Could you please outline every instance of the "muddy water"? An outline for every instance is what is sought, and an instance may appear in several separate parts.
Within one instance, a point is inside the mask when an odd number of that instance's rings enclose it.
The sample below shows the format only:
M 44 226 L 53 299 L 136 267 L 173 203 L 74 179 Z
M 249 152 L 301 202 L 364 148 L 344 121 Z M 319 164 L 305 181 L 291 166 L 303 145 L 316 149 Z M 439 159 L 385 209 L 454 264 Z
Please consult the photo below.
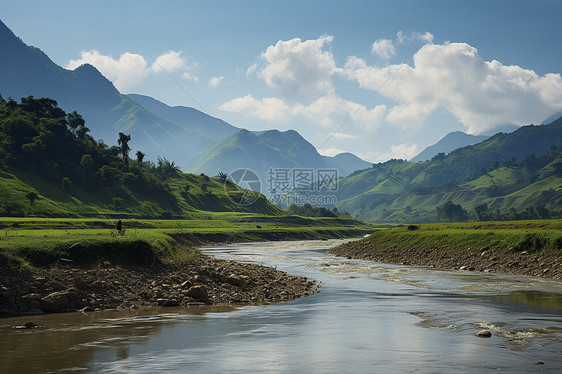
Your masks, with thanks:
M 242 244 L 205 249 L 216 257 L 263 264 L 319 281 L 322 285 L 320 293 L 288 303 L 238 308 L 201 307 L 197 309 L 168 308 L 126 312 L 103 312 L 48 315 L 0 320 L 0 373 L 87 372 L 152 373 L 156 372 L 207 373 L 227 372 L 232 373 L 263 372 L 286 373 L 367 373 L 408 372 L 416 373 L 487 372 L 559 372 L 562 365 L 562 282 L 546 280 L 380 264 L 334 257 L 324 252 L 339 241 L 309 241 Z M 11 327 L 30 320 L 43 327 L 21 331 Z M 485 339 L 474 336 L 481 329 L 491 329 L 493 337 Z

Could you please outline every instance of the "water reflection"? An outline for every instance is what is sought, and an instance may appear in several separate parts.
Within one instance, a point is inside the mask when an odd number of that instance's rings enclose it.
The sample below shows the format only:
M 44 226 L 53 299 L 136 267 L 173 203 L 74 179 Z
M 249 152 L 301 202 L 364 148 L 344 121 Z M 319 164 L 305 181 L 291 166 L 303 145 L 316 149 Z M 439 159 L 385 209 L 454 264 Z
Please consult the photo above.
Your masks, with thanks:
M 338 241 L 239 244 L 207 250 L 217 257 L 270 265 L 296 275 L 302 275 L 322 283 L 320 294 L 287 303 L 220 310 L 204 308 L 200 310 L 162 309 L 128 312 L 108 312 L 88 314 L 47 315 L 31 319 L 44 328 L 24 331 L 11 329 L 11 325 L 20 324 L 31 318 L 0 320 L 0 359 L 6 372 L 35 372 L 73 370 L 94 372 L 147 373 L 161 372 L 234 373 L 262 372 L 293 373 L 313 372 L 332 373 L 410 372 L 431 373 L 467 372 L 471 373 L 536 371 L 557 372 L 562 363 L 562 284 L 556 281 L 464 272 L 440 271 L 417 267 L 389 265 L 337 258 L 324 252 Z M 474 333 L 483 328 L 491 329 L 493 336 L 488 339 L 477 338 Z M 539 360 L 546 362 L 540 368 L 532 364 Z

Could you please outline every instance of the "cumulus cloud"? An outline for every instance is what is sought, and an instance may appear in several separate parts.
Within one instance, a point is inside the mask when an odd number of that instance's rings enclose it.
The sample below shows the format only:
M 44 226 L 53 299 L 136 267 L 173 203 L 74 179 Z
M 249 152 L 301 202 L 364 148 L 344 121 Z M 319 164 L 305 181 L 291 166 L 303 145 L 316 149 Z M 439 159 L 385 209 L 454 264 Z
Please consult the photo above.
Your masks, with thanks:
M 177 71 L 181 69 L 185 66 L 185 60 L 181 56 L 181 51 L 177 52 L 173 51 L 170 51 L 156 58 L 154 62 L 151 67 L 151 70 L 155 72 L 165 71 L 172 72 Z
M 336 148 L 325 148 L 323 149 L 317 149 L 318 153 L 324 156 L 332 157 L 342 153 L 346 153 L 346 151 Z
M 429 44 L 433 43 L 434 37 L 432 33 L 428 32 L 427 31 L 422 33 L 420 32 L 413 32 L 409 34 L 406 34 L 401 30 L 397 32 L 397 40 L 398 44 L 401 44 L 407 41 L 412 41 L 416 40 L 421 41 L 424 43 Z
M 264 80 L 266 84 L 284 98 L 290 100 L 316 97 L 322 95 L 333 92 L 332 76 L 339 71 L 337 67 L 331 52 L 322 49 L 333 41 L 333 36 L 323 36 L 317 39 L 302 41 L 299 37 L 286 41 L 279 41 L 274 45 L 268 47 L 261 57 L 267 64 L 259 74 Z
M 105 76 L 114 83 L 116 87 L 120 90 L 133 86 L 148 76 L 147 62 L 142 56 L 128 52 L 123 53 L 117 60 L 112 57 L 100 54 L 96 49 L 90 51 L 85 51 L 80 53 L 80 58 L 76 60 L 70 60 L 66 66 L 67 69 L 74 69 L 84 64 L 88 63 L 94 66 Z
M 378 55 L 380 57 L 386 60 L 390 59 L 396 52 L 393 44 L 391 40 L 387 39 L 379 39 L 372 44 L 371 49 L 372 54 Z
M 219 77 L 213 76 L 209 81 L 208 86 L 211 88 L 215 88 L 220 85 L 224 78 L 224 76 L 217 76 Z
M 272 122 L 286 122 L 290 117 L 290 107 L 281 99 L 273 97 L 259 100 L 250 95 L 245 95 L 247 96 L 237 98 L 222 104 L 219 108 L 221 110 L 231 112 L 247 114 L 257 118 Z
M 74 69 L 84 64 L 90 64 L 94 66 L 106 77 L 113 82 L 118 90 L 123 91 L 137 85 L 151 73 L 158 73 L 164 71 L 173 72 L 185 70 L 181 77 L 198 80 L 190 71 L 191 67 L 187 65 L 185 59 L 181 57 L 181 52 L 169 51 L 157 57 L 152 65 L 149 67 L 145 58 L 141 55 L 128 52 L 121 54 L 118 60 L 109 55 L 104 55 L 95 49 L 90 51 L 84 51 L 80 53 L 80 58 L 75 60 L 70 60 L 65 67 L 68 69 Z
M 340 139 L 356 139 L 360 137 L 358 136 L 340 132 L 333 132 L 329 134 L 331 135 L 329 136 Z
M 422 125 L 426 117 L 439 107 L 450 112 L 464 124 L 470 133 L 480 133 L 506 123 L 524 124 L 538 122 L 554 112 L 562 109 L 562 77 L 558 74 L 548 74 L 540 76 L 533 71 L 517 66 L 506 66 L 497 61 L 484 61 L 475 48 L 465 43 L 449 43 L 443 45 L 427 44 L 414 55 L 414 67 L 407 65 L 392 65 L 380 68 L 360 64 L 355 59 L 347 71 L 347 76 L 358 81 L 361 87 L 378 91 L 383 95 L 399 103 L 387 111 L 386 121 L 405 127 L 418 127 Z
M 250 76 L 257 68 L 259 66 L 255 63 L 253 64 L 248 68 L 246 72 L 246 76 Z
M 403 159 L 408 160 L 414 157 L 418 154 L 418 146 L 415 144 L 401 144 L 397 145 L 391 145 L 391 152 L 389 153 L 380 154 L 376 156 L 377 159 L 382 161 L 390 159 Z
M 319 98 L 306 105 L 300 103 L 292 104 L 288 103 L 281 99 L 272 97 L 259 100 L 250 95 L 234 99 L 221 105 L 219 109 L 225 111 L 248 114 L 254 117 L 274 122 L 285 122 L 298 116 L 302 116 L 315 123 L 329 128 L 342 123 L 350 119 L 355 123 L 367 130 L 376 130 L 380 125 L 386 110 L 386 106 L 382 105 L 378 105 L 373 108 L 369 109 L 364 106 L 342 98 L 336 95 L 327 95 Z M 347 137 L 348 139 L 353 136 L 342 133 L 341 138 Z

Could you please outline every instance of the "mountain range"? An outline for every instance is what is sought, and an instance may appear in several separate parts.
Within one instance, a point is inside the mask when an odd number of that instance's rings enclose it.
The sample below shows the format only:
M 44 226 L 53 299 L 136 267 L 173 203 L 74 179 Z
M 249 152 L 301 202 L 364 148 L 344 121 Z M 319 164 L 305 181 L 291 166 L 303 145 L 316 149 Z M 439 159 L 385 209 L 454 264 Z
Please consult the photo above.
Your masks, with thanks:
M 487 139 L 488 136 L 481 135 L 477 136 L 464 133 L 460 131 L 456 131 L 448 134 L 437 142 L 437 143 L 426 148 L 416 156 L 408 161 L 415 162 L 426 161 L 441 153 L 447 154 L 456 149 L 475 144 Z
M 370 164 L 348 153 L 331 158 L 320 156 L 315 148 L 295 131 L 281 133 L 274 131 L 258 132 L 252 137 L 249 133 L 216 118 L 190 107 L 179 106 L 171 107 L 151 97 L 133 94 L 123 95 L 92 65 L 86 64 L 70 71 L 57 65 L 44 53 L 36 47 L 29 46 L 11 32 L 7 26 L 0 21 L 0 43 L 3 53 L 0 62 L 0 94 L 6 98 L 11 97 L 17 99 L 29 96 L 54 98 L 66 112 L 76 110 L 83 116 L 94 137 L 103 140 L 108 144 L 114 144 L 117 140 L 119 131 L 131 135 L 131 147 L 146 154 L 148 159 L 156 160 L 160 156 L 174 161 L 186 170 L 215 175 L 220 171 L 229 172 L 239 167 L 255 168 L 261 175 L 264 168 L 279 165 L 290 167 L 303 166 L 315 168 L 320 167 L 337 167 L 343 176 Z M 259 153 L 242 157 L 239 161 L 220 154 L 219 150 L 228 148 L 224 144 L 236 143 L 237 139 L 245 143 L 237 145 L 251 149 L 259 149 L 267 155 L 266 161 L 257 159 Z M 214 155 L 216 160 L 209 159 L 209 155 Z M 231 137 L 241 131 L 238 136 Z
M 338 200 L 336 207 L 341 211 L 346 211 L 361 219 L 376 222 L 427 222 L 439 220 L 436 209 L 449 201 L 467 210 L 469 216 L 475 217 L 475 210 L 478 206 L 481 219 L 484 206 L 489 213 L 486 217 L 497 219 L 532 218 L 547 218 L 552 214 L 562 214 L 562 117 L 547 125 L 532 125 L 524 126 L 509 134 L 499 133 L 477 144 L 457 149 L 446 155 L 442 153 L 425 162 L 407 162 L 403 160 L 392 160 L 374 165 L 370 169 L 359 171 L 339 181 L 337 194 Z

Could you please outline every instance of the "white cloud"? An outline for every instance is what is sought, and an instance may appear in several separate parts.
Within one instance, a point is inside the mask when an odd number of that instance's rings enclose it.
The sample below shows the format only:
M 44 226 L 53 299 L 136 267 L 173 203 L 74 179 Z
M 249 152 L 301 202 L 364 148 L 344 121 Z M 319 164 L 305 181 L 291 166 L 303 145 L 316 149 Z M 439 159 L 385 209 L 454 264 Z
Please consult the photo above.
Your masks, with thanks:
M 421 41 L 427 44 L 429 44 L 433 43 L 434 37 L 431 33 L 427 31 L 423 33 L 419 32 L 413 32 L 409 34 L 406 34 L 401 30 L 397 32 L 397 40 L 398 44 L 401 44 L 408 41 L 414 41 L 416 40 Z
M 397 145 L 392 145 L 390 153 L 379 154 L 375 156 L 376 155 L 371 155 L 371 157 L 374 156 L 380 161 L 384 161 L 390 159 L 403 159 L 408 160 L 414 157 L 418 154 L 418 146 L 415 144 L 401 144 Z
M 250 76 L 257 68 L 259 66 L 255 63 L 249 67 L 246 72 L 246 76 Z
M 294 113 L 303 115 L 321 125 L 327 127 L 332 127 L 337 124 L 342 123 L 350 118 L 351 120 L 367 130 L 375 130 L 380 124 L 386 110 L 385 105 L 379 105 L 369 110 L 364 106 L 342 98 L 335 95 L 327 95 L 317 99 L 308 105 L 296 104 L 294 108 Z
M 357 139 L 360 137 L 358 136 L 349 134 L 338 132 L 332 132 L 334 133 L 330 133 L 330 136 L 335 138 L 342 139 Z
M 450 112 L 464 124 L 470 133 L 480 133 L 506 123 L 524 124 L 538 122 L 552 113 L 562 109 L 562 77 L 558 74 L 537 75 L 534 71 L 515 66 L 506 66 L 497 61 L 484 61 L 473 46 L 463 43 L 449 43 L 444 45 L 427 44 L 414 55 L 414 67 L 407 65 L 392 65 L 380 68 L 358 64 L 356 59 L 346 71 L 348 77 L 357 80 L 361 87 L 377 91 L 388 98 L 395 100 L 398 104 L 388 110 L 386 120 L 405 128 L 422 126 L 426 117 L 440 107 Z
M 219 109 L 224 111 L 247 114 L 257 118 L 272 122 L 284 122 L 288 120 L 290 115 L 290 108 L 283 100 L 273 97 L 260 100 L 255 99 L 252 95 L 246 95 L 246 96 L 234 99 L 219 106 Z
M 199 80 L 198 76 L 194 75 L 192 72 L 188 71 L 187 71 L 182 74 L 182 78 L 185 79 L 192 80 L 197 82 Z
M 209 81 L 208 86 L 211 88 L 215 88 L 219 86 L 223 80 L 224 78 L 224 76 L 217 76 L 219 77 L 213 76 Z
M 331 52 L 322 50 L 324 46 L 332 42 L 334 36 L 323 36 L 317 39 L 303 41 L 298 38 L 286 41 L 279 41 L 274 45 L 268 47 L 262 55 L 262 59 L 266 61 L 267 65 L 259 74 L 270 88 L 274 89 L 282 98 L 291 100 L 315 97 L 333 92 L 332 76 L 339 71 L 337 67 Z
M 106 77 L 113 82 L 116 88 L 120 91 L 124 91 L 139 84 L 143 80 L 150 74 L 164 71 L 173 72 L 185 70 L 181 77 L 196 80 L 198 79 L 190 71 L 196 64 L 189 67 L 181 56 L 182 51 L 169 51 L 157 57 L 154 62 L 149 68 L 145 58 L 141 55 L 128 52 L 121 54 L 118 60 L 109 55 L 103 55 L 95 49 L 90 51 L 84 51 L 80 53 L 80 58 L 75 60 L 70 60 L 65 67 L 68 69 L 74 69 L 86 63 L 93 65 Z
M 371 49 L 372 54 L 378 55 L 380 57 L 386 60 L 390 59 L 396 52 L 391 40 L 387 39 L 379 39 L 372 44 Z
M 151 67 L 151 70 L 155 72 L 166 71 L 171 73 L 172 72 L 180 70 L 186 65 L 185 60 L 181 56 L 181 51 L 177 52 L 173 51 L 170 51 L 156 58 L 154 62 Z
M 114 83 L 116 87 L 120 90 L 126 89 L 137 84 L 148 75 L 147 62 L 141 55 L 125 52 L 117 59 L 100 54 L 96 49 L 89 51 L 80 52 L 80 58 L 76 60 L 70 60 L 66 66 L 67 69 L 74 69 L 84 64 L 88 63 L 94 66 L 105 76 Z
M 318 153 L 324 156 L 332 157 L 342 153 L 346 153 L 346 151 L 336 148 L 325 148 L 323 149 L 317 149 Z

